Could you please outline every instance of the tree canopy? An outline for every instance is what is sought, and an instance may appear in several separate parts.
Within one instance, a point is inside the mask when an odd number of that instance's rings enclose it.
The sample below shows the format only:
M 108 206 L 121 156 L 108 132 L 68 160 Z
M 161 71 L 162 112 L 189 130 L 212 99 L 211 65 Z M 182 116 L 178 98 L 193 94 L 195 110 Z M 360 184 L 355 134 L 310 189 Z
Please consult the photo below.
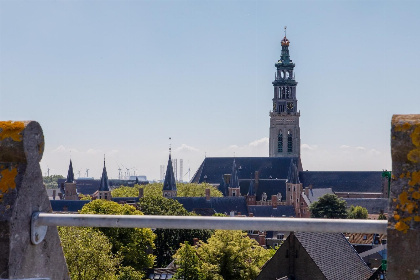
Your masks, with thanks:
M 101 232 L 92 228 L 72 227 L 58 227 L 60 238 L 71 279 L 75 280 L 98 279 L 115 279 L 115 275 L 118 267 L 121 261 L 121 257 L 117 254 L 113 254 L 111 250 L 112 245 L 106 236 Z
M 207 188 L 210 189 L 210 196 L 213 197 L 221 197 L 224 195 L 217 188 L 207 183 L 203 183 L 199 184 L 195 183 L 178 183 L 177 186 L 177 196 L 182 197 L 205 197 L 205 191 Z
M 200 261 L 198 257 L 197 253 L 194 247 L 190 245 L 187 240 L 178 250 L 173 257 L 178 268 L 174 276 L 174 279 L 191 280 L 199 280 L 203 278 L 200 271 Z
M 188 241 L 192 243 L 194 238 L 198 238 L 202 240 L 207 240 L 213 232 L 209 230 L 187 229 L 157 229 L 153 232 L 156 234 L 155 245 L 156 247 L 154 251 L 156 258 L 156 266 L 160 267 L 168 265 L 172 260 L 172 256 L 179 248 L 181 243 Z M 139 206 L 142 212 L 147 215 L 169 215 L 188 216 L 193 214 L 189 212 L 177 201 L 173 199 L 164 198 L 162 195 L 148 195 L 140 199 Z
M 199 271 L 199 278 L 188 278 L 190 279 L 213 280 L 231 279 L 236 280 L 247 280 L 254 279 L 259 273 L 261 268 L 272 255 L 270 251 L 263 248 L 254 240 L 248 237 L 246 233 L 239 231 L 216 230 L 213 236 L 208 239 L 207 242 L 200 242 L 198 247 L 195 248 L 197 259 L 191 252 L 189 245 L 182 246 L 175 255 L 175 262 L 181 264 L 187 264 L 194 266 L 190 269 L 185 269 L 180 272 L 181 276 L 190 275 L 194 268 Z
M 122 266 L 130 266 L 139 271 L 152 267 L 154 262 L 154 257 L 151 253 L 151 249 L 155 248 L 153 241 L 155 237 L 151 229 L 127 228 L 97 228 L 107 236 L 113 246 L 111 251 L 115 254 L 120 254 L 122 258 Z M 80 213 L 85 214 L 100 214 L 123 215 L 144 215 L 141 211 L 137 210 L 132 206 L 126 204 L 122 205 L 115 202 L 99 199 L 97 199 L 83 206 Z
M 151 183 L 153 184 L 141 185 L 136 184 L 132 187 L 125 186 L 121 186 L 111 191 L 112 197 L 137 197 L 139 194 L 139 189 L 142 188 L 143 190 L 143 195 L 146 196 L 152 195 L 155 196 L 162 195 L 163 183 Z M 221 197 L 224 195 L 216 188 L 207 183 L 195 184 L 197 183 L 177 183 L 177 197 L 205 197 L 205 189 L 208 188 L 210 189 L 210 197 Z
M 58 188 L 58 179 L 64 179 L 65 177 L 61 175 L 52 175 L 48 176 L 43 176 L 43 182 L 46 188 L 49 189 Z
M 368 210 L 365 208 L 361 206 L 355 206 L 351 205 L 350 209 L 349 207 L 347 218 L 350 219 L 367 219 L 368 217 Z
M 317 201 L 310 205 L 311 216 L 315 218 L 334 218 L 332 219 L 346 218 L 347 216 L 346 206 L 346 202 L 333 194 L 325 194 L 324 196 L 320 197 L 318 201 Z

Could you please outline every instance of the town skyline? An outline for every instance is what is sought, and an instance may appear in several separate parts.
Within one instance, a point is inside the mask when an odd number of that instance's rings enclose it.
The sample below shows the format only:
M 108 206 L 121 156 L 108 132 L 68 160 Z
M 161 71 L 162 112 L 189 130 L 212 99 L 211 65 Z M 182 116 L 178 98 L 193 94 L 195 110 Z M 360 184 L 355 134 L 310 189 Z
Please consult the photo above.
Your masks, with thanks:
M 284 35 L 284 25 L 288 26 L 287 36 L 290 41 L 290 56 L 295 64 L 298 107 L 300 111 L 301 155 L 304 170 L 379 170 L 391 168 L 389 128 L 392 114 L 418 113 L 420 98 L 418 81 L 420 56 L 417 50 L 420 40 L 416 35 L 420 20 L 416 14 L 420 3 L 405 1 L 362 2 L 286 1 L 277 3 L 266 1 L 218 2 L 166 1 L 116 2 L 0 2 L 0 120 L 37 120 L 43 127 L 46 145 L 41 165 L 43 173 L 66 175 L 70 157 L 76 174 L 80 171 L 83 178 L 87 168 L 91 177 L 100 178 L 105 153 L 109 178 L 118 178 L 118 168 L 128 168 L 151 179 L 160 179 L 160 165 L 166 165 L 168 158 L 169 137 L 172 138 L 172 158 L 184 159 L 184 180 L 192 176 L 205 157 L 225 157 L 268 156 L 269 112 L 271 108 L 275 63 L 280 57 L 280 42 Z

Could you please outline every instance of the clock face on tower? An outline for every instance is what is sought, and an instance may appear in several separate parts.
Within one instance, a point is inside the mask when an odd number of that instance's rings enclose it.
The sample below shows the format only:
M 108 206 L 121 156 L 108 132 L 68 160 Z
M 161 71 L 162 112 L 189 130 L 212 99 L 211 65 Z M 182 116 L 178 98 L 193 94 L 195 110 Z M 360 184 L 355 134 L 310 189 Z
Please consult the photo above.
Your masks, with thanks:
M 288 102 L 287 105 L 287 109 L 291 111 L 292 109 L 293 111 L 294 106 L 293 102 Z

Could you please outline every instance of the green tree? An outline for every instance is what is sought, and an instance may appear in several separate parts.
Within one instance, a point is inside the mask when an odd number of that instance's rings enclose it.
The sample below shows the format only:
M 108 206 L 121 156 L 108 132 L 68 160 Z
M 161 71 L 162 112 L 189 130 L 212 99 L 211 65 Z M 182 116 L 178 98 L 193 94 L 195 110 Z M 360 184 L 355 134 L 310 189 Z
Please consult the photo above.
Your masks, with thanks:
M 121 186 L 111 191 L 112 197 L 137 197 L 139 194 L 139 189 L 142 188 L 144 196 L 162 196 L 163 183 L 151 183 L 153 184 L 141 185 L 136 184 L 132 187 L 125 186 Z M 210 189 L 210 197 L 222 197 L 223 195 L 217 188 L 207 183 L 195 184 L 197 183 L 177 183 L 177 197 L 205 197 L 205 189 L 208 188 Z
M 141 185 L 136 184 L 132 187 L 125 186 L 121 186 L 112 190 L 111 193 L 113 197 L 137 197 L 139 194 L 139 189 L 142 188 L 143 190 L 143 194 L 144 196 L 153 195 L 162 195 L 162 191 L 163 185 L 162 183 L 151 183 L 153 184 Z
M 311 216 L 315 218 L 347 218 L 346 206 L 346 202 L 333 194 L 325 194 L 324 196 L 320 197 L 318 201 L 317 201 L 310 205 Z
M 368 217 L 368 211 L 366 208 L 359 206 L 355 206 L 351 205 L 350 209 L 349 207 L 347 218 L 350 219 L 367 219 Z
M 75 280 L 106 279 L 115 279 L 115 274 L 120 263 L 121 259 L 117 254 L 113 254 L 111 250 L 112 245 L 104 234 L 91 228 L 71 227 L 58 227 L 60 238 L 71 279 Z
M 66 178 L 61 175 L 51 175 L 49 176 L 43 176 L 43 182 L 45 186 L 47 189 L 51 189 L 58 188 L 58 179 L 62 179 Z
M 205 195 L 205 191 L 207 188 L 210 189 L 210 196 L 213 197 L 222 197 L 223 195 L 217 188 L 207 183 L 195 184 L 197 183 L 178 183 L 177 186 L 177 196 L 182 197 L 204 197 Z
M 130 266 L 139 271 L 152 267 L 154 262 L 154 257 L 151 253 L 151 250 L 155 247 L 153 241 L 155 237 L 151 229 L 127 228 L 97 228 L 108 237 L 113 246 L 112 249 L 113 253 L 121 255 L 123 266 Z M 80 213 L 85 214 L 100 214 L 123 215 L 144 215 L 141 211 L 137 210 L 132 206 L 126 204 L 122 205 L 111 201 L 97 199 L 83 206 Z
M 197 255 L 197 253 L 194 247 L 190 245 L 187 240 L 178 250 L 174 255 L 174 261 L 178 268 L 176 274 L 174 275 L 174 279 L 191 280 L 199 280 L 203 279 L 200 270 L 200 261 Z
M 192 245 L 194 237 L 203 240 L 207 240 L 213 232 L 209 230 L 187 229 L 157 229 L 153 232 L 156 234 L 154 255 L 156 256 L 156 266 L 160 267 L 168 265 L 172 260 L 172 256 L 179 248 L 181 243 L 188 240 Z M 148 195 L 140 199 L 139 206 L 142 212 L 147 215 L 169 215 L 188 216 L 193 214 L 189 212 L 177 201 L 173 199 L 164 198 L 162 195 Z
M 201 243 L 197 249 L 197 253 L 201 262 L 200 265 L 200 270 L 206 280 L 220 279 L 245 280 L 254 279 L 259 273 L 261 268 L 270 257 L 271 255 L 270 251 L 263 248 L 253 239 L 249 238 L 246 233 L 239 231 L 216 230 L 213 236 L 208 239 L 207 243 Z

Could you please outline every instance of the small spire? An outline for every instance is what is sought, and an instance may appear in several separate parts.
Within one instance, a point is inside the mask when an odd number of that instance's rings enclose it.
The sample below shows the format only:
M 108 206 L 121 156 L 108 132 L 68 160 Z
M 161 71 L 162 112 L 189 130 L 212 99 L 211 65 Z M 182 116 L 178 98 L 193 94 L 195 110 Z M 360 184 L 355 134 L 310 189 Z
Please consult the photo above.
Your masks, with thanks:
M 169 137 L 169 158 L 171 158 L 171 137 Z
M 284 29 L 285 39 L 286 37 L 286 32 L 287 26 L 285 26 Z
M 105 153 L 104 155 L 104 168 L 105 166 Z

